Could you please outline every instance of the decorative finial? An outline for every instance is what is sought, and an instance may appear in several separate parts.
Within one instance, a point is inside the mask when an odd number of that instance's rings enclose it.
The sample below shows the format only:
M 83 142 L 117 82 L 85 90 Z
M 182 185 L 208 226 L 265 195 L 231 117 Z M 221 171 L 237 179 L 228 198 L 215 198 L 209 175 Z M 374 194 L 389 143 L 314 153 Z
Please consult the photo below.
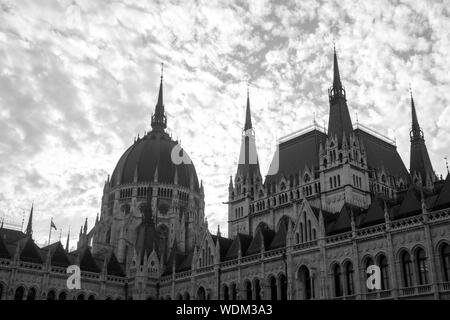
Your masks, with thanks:
M 357 111 L 355 112 L 356 118 L 356 123 L 358 127 L 359 121 L 358 116 L 358 112 Z
M 163 79 L 164 65 L 164 63 L 161 63 L 161 82 Z

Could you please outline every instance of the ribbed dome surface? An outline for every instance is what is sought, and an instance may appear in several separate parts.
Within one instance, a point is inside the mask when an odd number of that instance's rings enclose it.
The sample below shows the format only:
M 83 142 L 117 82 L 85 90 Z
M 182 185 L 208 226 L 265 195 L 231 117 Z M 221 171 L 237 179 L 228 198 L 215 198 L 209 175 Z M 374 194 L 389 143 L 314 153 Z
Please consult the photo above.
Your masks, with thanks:
M 158 169 L 158 182 L 174 184 L 175 172 L 175 167 L 177 171 L 178 181 L 179 185 L 189 188 L 191 175 L 193 176 L 194 190 L 199 192 L 199 186 L 198 179 L 194 165 L 182 163 L 176 166 L 172 161 L 171 156 L 173 148 L 177 146 L 177 142 L 173 141 L 166 132 L 158 130 L 153 130 L 133 144 L 121 157 L 113 172 L 111 179 L 111 185 L 115 186 L 134 182 L 135 173 L 137 167 L 137 182 L 153 182 L 156 169 Z

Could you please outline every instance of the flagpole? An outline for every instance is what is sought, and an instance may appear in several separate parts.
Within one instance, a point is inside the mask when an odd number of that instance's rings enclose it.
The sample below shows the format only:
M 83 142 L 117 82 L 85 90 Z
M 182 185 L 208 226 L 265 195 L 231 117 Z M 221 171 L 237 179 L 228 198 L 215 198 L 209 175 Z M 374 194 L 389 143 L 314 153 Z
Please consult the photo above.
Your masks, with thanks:
M 51 220 L 54 218 L 51 218 L 50 228 L 49 232 L 49 236 L 48 245 L 50 245 L 51 238 L 52 224 L 53 221 Z

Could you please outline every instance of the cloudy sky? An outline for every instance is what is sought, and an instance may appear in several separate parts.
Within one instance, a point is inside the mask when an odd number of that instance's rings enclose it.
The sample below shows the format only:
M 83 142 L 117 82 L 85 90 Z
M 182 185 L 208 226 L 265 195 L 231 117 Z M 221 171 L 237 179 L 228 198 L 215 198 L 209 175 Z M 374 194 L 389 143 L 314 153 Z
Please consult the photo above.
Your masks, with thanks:
M 420 123 L 424 130 L 429 152 L 437 174 L 446 173 L 444 156 L 450 156 L 450 8 L 450 0 L 432 1 L 268 1 L 130 1 L 45 0 L 36 1 L 0 0 L 0 217 L 5 215 L 9 222 L 21 224 L 23 213 L 27 215 L 33 200 L 35 205 L 35 235 L 40 243 L 47 240 L 50 217 L 63 232 L 63 242 L 70 224 L 73 243 L 86 216 L 91 226 L 99 209 L 104 181 L 134 137 L 150 128 L 150 116 L 156 102 L 161 61 L 165 63 L 165 102 L 170 130 L 188 152 L 205 186 L 207 215 L 210 229 L 215 230 L 218 222 L 226 232 L 226 206 L 228 178 L 235 172 L 243 124 L 247 79 L 250 83 L 251 102 L 258 149 L 262 170 L 266 172 L 278 138 L 312 124 L 315 113 L 319 124 L 327 121 L 328 110 L 327 89 L 331 83 L 333 38 L 338 50 L 342 80 L 346 86 L 350 112 L 355 122 L 357 113 L 360 122 L 396 140 L 401 157 L 409 168 L 409 130 L 410 122 L 409 85 L 413 88 Z M 58 239 L 59 231 L 54 233 L 53 241 Z

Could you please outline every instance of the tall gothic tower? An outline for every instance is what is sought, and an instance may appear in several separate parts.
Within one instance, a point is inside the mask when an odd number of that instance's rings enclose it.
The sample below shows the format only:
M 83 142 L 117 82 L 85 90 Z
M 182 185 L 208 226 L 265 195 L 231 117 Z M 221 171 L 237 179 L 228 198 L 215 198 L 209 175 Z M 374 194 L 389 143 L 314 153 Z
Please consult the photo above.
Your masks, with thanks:
M 411 102 L 412 124 L 410 135 L 411 146 L 410 153 L 410 172 L 413 183 L 430 188 L 436 180 L 436 176 L 433 169 L 426 146 L 423 132 L 419 124 L 412 92 L 411 93 Z
M 334 50 L 333 77 L 333 83 L 329 91 L 330 112 L 329 117 L 328 134 L 325 145 L 320 145 L 319 157 L 320 159 L 320 177 L 322 189 L 321 198 L 321 202 L 327 210 L 334 212 L 339 211 L 345 203 L 352 204 L 359 207 L 368 207 L 370 203 L 369 182 L 366 153 L 363 145 L 359 138 L 355 135 L 347 104 L 346 93 L 341 81 L 336 50 Z
M 262 180 L 256 146 L 255 136 L 255 132 L 252 125 L 251 117 L 249 93 L 247 89 L 247 100 L 245 122 L 243 130 L 239 159 L 237 170 L 233 184 L 232 178 L 230 176 L 229 193 L 228 221 L 228 236 L 232 237 L 238 233 L 251 233 L 251 229 L 249 215 L 249 206 L 251 202 L 255 197 L 255 194 L 260 186 L 262 186 Z

